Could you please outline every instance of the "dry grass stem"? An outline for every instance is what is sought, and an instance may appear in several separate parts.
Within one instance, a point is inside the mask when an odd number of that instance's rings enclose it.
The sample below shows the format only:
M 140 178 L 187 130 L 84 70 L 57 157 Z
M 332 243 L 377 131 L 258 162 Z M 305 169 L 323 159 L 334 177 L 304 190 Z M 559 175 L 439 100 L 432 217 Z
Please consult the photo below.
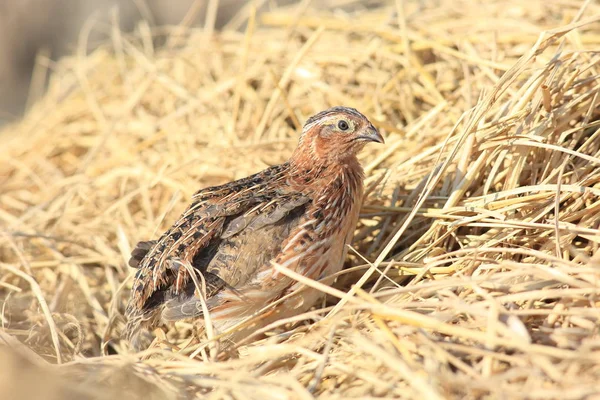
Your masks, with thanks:
M 366 8 L 358 2 L 338 2 L 333 12 L 308 2 L 258 13 L 253 5 L 245 6 L 222 32 L 214 29 L 218 1 L 211 1 L 203 28 L 190 28 L 188 18 L 174 28 L 150 28 L 146 23 L 131 35 L 91 21 L 83 28 L 75 56 L 52 63 L 44 60 L 35 77 L 51 73 L 49 91 L 30 107 L 24 119 L 0 131 L 0 342 L 0 391 L 19 399 L 44 394 L 45 398 L 88 399 L 168 399 L 453 398 L 591 399 L 600 397 L 600 33 L 600 7 L 595 1 L 406 1 Z M 184 322 L 162 327 L 152 348 L 133 354 L 119 338 L 130 282 L 126 259 L 136 241 L 156 236 L 177 217 L 197 189 L 237 179 L 287 159 L 295 146 L 300 124 L 317 111 L 338 103 L 356 107 L 369 116 L 386 138 L 386 146 L 370 146 L 362 155 L 367 175 L 367 195 L 347 267 L 333 279 L 315 282 L 275 264 L 280 273 L 326 293 L 325 302 L 306 314 L 273 323 L 230 350 L 219 351 L 214 334 Z M 91 31 L 105 33 L 106 44 L 87 54 Z M 194 278 L 200 294 L 205 285 L 202 277 Z M 36 82 L 30 98 L 40 97 Z

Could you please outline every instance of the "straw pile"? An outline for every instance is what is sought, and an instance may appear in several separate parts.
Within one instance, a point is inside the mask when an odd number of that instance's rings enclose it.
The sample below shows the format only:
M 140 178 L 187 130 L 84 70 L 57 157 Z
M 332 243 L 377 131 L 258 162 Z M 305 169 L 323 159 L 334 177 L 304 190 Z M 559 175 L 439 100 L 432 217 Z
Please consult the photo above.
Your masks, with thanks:
M 77 54 L 54 65 L 49 93 L 23 119 L 0 134 L 0 276 L 2 339 L 12 350 L 2 350 L 0 391 L 27 398 L 34 389 L 54 398 L 216 398 L 241 399 L 376 398 L 599 398 L 600 364 L 599 310 L 600 244 L 600 63 L 600 6 L 588 2 L 450 1 L 400 3 L 368 10 L 327 12 L 304 6 L 270 11 L 256 17 L 249 6 L 221 33 L 213 34 L 210 28 L 151 31 L 142 25 L 135 35 L 125 35 L 110 27 L 95 26 L 108 35 L 107 44 L 85 55 L 87 29 L 82 34 Z M 196 189 L 238 178 L 287 159 L 296 142 L 299 128 L 307 116 L 336 103 L 353 106 L 368 114 L 386 137 L 386 146 L 370 146 L 364 153 L 368 193 L 349 264 L 328 294 L 326 303 L 295 321 L 284 321 L 241 345 L 236 356 L 212 355 L 204 337 L 188 346 L 189 325 L 165 326 L 161 341 L 146 353 L 130 354 L 118 338 L 130 281 L 126 260 L 135 241 L 155 236 L 175 219 Z

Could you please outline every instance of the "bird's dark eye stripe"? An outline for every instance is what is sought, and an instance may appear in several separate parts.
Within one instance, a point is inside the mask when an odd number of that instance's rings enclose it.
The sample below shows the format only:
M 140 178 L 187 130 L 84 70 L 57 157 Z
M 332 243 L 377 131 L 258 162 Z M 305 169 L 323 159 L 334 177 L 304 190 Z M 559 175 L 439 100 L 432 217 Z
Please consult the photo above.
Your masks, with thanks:
M 338 123 L 338 127 L 339 129 L 344 131 L 348 129 L 349 127 L 348 123 L 344 120 L 340 120 Z

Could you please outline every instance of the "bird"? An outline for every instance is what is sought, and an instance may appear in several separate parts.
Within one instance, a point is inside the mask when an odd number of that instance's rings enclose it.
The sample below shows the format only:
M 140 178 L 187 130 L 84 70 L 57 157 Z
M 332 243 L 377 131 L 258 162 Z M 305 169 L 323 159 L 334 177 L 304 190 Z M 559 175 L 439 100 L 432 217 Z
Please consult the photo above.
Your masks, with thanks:
M 276 318 L 297 315 L 310 309 L 324 295 L 317 290 L 298 290 L 304 285 L 275 269 L 274 264 L 316 281 L 341 271 L 357 223 L 364 193 L 364 173 L 356 154 L 369 142 L 384 143 L 383 137 L 365 115 L 351 107 L 337 106 L 320 112 L 307 119 L 300 135 L 298 143 L 289 160 L 242 179 L 200 190 L 193 195 L 191 203 L 176 222 L 156 240 L 142 241 L 135 246 L 128 264 L 136 270 L 129 300 L 125 311 L 126 323 L 123 336 L 138 350 L 140 346 L 140 333 L 154 328 L 160 323 L 184 320 L 205 322 L 205 310 L 215 332 L 219 334 L 233 328 L 268 305 L 283 298 Z M 295 300 L 293 293 L 301 293 Z

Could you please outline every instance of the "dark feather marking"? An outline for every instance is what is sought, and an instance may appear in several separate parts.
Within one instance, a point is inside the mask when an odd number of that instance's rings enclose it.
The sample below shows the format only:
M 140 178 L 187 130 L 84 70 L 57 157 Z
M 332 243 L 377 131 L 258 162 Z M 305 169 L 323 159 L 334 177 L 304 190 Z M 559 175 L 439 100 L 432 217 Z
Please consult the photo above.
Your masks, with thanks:
M 155 239 L 151 241 L 142 241 L 138 242 L 136 246 L 132 252 L 128 263 L 130 267 L 134 268 L 138 268 L 141 260 L 145 257 L 148 252 L 157 242 Z

